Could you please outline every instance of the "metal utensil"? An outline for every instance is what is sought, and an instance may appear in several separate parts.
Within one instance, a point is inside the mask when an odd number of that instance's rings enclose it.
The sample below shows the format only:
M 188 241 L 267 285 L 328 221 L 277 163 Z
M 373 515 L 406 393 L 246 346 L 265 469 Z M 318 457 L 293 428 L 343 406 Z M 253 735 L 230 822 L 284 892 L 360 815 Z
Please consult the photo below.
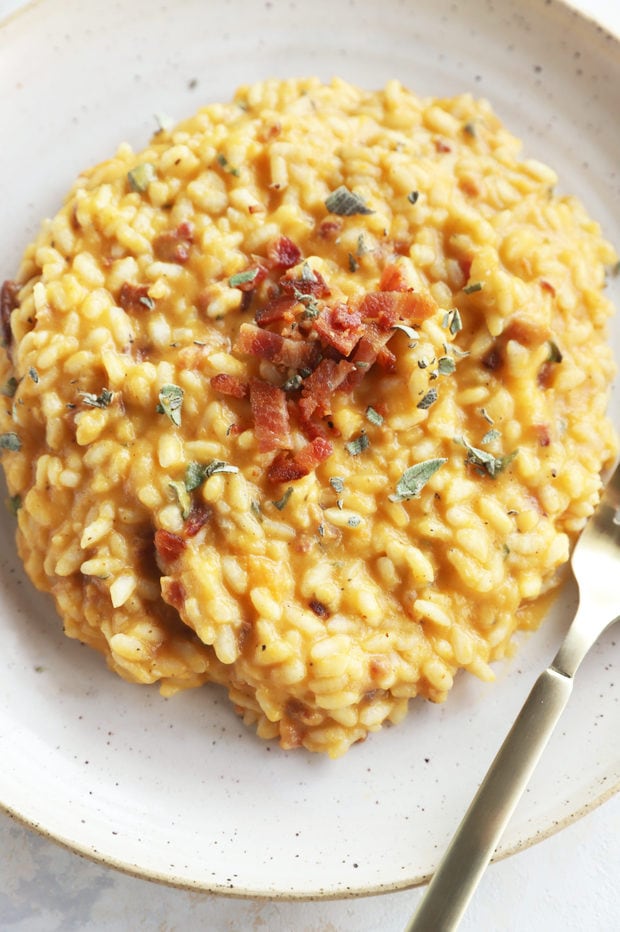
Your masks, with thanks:
M 570 697 L 574 675 L 588 651 L 603 631 L 620 618 L 620 465 L 618 465 L 603 493 L 599 506 L 582 533 L 574 549 L 571 564 L 579 588 L 580 602 L 576 615 L 558 652 L 551 664 L 538 678 L 456 832 L 406 932 L 449 932 L 456 929 L 509 820 Z

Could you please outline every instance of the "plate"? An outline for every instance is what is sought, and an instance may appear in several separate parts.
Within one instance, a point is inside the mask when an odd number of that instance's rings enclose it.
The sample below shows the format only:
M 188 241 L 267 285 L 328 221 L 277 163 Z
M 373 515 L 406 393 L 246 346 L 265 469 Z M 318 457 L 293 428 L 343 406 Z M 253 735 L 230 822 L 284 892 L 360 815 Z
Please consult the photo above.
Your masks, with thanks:
M 50 601 L 33 591 L 14 554 L 13 521 L 7 514 L 0 520 L 2 675 L 0 679 L 0 803 L 11 815 L 81 854 L 145 878 L 208 891 L 251 896 L 288 897 L 342 896 L 395 890 L 422 882 L 430 873 L 538 672 L 549 663 L 577 601 L 569 578 L 542 629 L 525 640 L 515 660 L 497 667 L 498 680 L 492 687 L 461 675 L 446 705 L 414 703 L 405 723 L 377 734 L 336 762 L 298 751 L 289 754 L 259 740 L 238 721 L 219 689 L 206 687 L 164 701 L 155 689 L 127 685 L 108 672 L 101 657 L 65 637 Z M 564 5 L 548 0 L 461 0 L 370 0 L 248 3 L 243 0 L 107 3 L 90 0 L 39 0 L 5 22 L 0 29 L 0 124 L 4 128 L 0 175 L 5 181 L 0 244 L 3 277 L 9 277 L 43 216 L 53 214 L 79 170 L 111 154 L 122 139 L 141 149 L 155 129 L 155 112 L 184 118 L 204 103 L 229 99 L 236 85 L 268 76 L 335 75 L 372 88 L 395 76 L 420 94 L 451 95 L 466 90 L 488 98 L 507 125 L 524 139 L 527 154 L 552 164 L 560 173 L 562 189 L 579 195 L 613 241 L 620 243 L 620 178 L 617 171 L 616 91 L 620 83 L 620 43 Z M 620 682 L 613 668 L 617 653 L 613 629 L 602 638 L 579 673 L 575 697 L 503 839 L 499 855 L 506 855 L 560 828 L 620 788 L 617 735 Z M 618 395 L 612 399 L 613 417 L 620 426 Z M 611 294 L 620 304 L 617 278 Z

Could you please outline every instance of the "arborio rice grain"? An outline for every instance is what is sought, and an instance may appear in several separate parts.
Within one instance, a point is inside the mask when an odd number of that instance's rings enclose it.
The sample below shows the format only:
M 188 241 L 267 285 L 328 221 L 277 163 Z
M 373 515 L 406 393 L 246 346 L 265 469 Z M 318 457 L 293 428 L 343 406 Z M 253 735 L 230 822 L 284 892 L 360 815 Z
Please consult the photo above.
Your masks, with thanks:
M 373 94 L 340 81 L 273 80 L 240 89 L 231 104 L 209 106 L 171 131 L 161 130 L 137 156 L 124 144 L 114 157 L 80 176 L 62 208 L 28 249 L 16 278 L 2 288 L 2 460 L 18 525 L 18 550 L 35 585 L 53 595 L 68 634 L 103 652 L 111 668 L 130 682 L 159 683 L 164 696 L 211 681 L 225 685 L 237 712 L 265 738 L 338 756 L 385 722 L 401 720 L 413 696 L 443 701 L 460 667 L 490 681 L 491 662 L 507 656 L 515 630 L 532 628 L 574 538 L 597 503 L 601 471 L 615 455 L 615 434 L 605 412 L 613 365 L 605 328 L 611 309 L 601 290 L 616 255 L 575 198 L 554 195 L 555 173 L 519 155 L 519 145 L 483 102 L 466 95 L 449 100 L 418 99 L 395 81 Z

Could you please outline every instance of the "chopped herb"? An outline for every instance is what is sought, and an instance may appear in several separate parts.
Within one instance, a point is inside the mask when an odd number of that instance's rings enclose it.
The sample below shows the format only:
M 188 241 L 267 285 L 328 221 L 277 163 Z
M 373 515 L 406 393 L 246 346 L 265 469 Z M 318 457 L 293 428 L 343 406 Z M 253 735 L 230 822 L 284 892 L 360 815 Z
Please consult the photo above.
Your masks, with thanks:
M 418 361 L 417 364 L 420 369 L 425 369 L 429 366 L 429 362 L 425 357 L 421 357 Z
M 447 462 L 447 458 L 438 458 L 421 462 L 410 467 L 404 472 L 397 484 L 395 494 L 390 494 L 389 499 L 394 502 L 401 502 L 418 496 L 421 490 L 440 467 Z
M 463 131 L 468 135 L 472 137 L 476 137 L 476 130 L 474 122 L 466 122 L 463 127 Z
M 7 432 L 0 434 L 0 449 L 16 452 L 20 450 L 22 445 L 20 438 L 15 432 Z
M 82 399 L 83 403 L 90 406 L 100 408 L 105 408 L 109 406 L 113 398 L 113 394 L 109 389 L 103 388 L 100 395 L 89 392 L 81 391 L 78 393 Z
M 371 251 L 370 249 L 366 244 L 365 238 L 363 233 L 358 234 L 356 254 L 359 258 Z
M 305 260 L 302 266 L 301 280 L 308 283 L 317 283 L 318 280 L 314 272 L 308 262 Z
M 366 409 L 366 416 L 369 421 L 374 425 L 379 426 L 383 424 L 384 418 L 376 409 L 369 405 Z
M 29 370 L 29 376 L 36 385 L 39 381 L 39 376 L 37 371 L 34 367 L 30 367 Z
M 159 403 L 156 409 L 158 413 L 166 414 L 174 425 L 180 426 L 181 422 L 181 410 L 183 402 L 184 390 L 180 387 L 174 384 L 164 384 L 160 390 L 159 395 Z
M 500 431 L 495 428 L 491 428 L 490 430 L 486 432 L 482 438 L 481 443 L 486 444 L 493 442 L 501 437 Z
M 231 167 L 226 157 L 222 154 L 218 154 L 216 159 L 218 163 L 221 167 L 232 175 L 238 177 L 240 173 L 238 168 Z
M 481 291 L 483 288 L 483 282 L 477 282 L 466 286 L 463 289 L 464 294 L 472 294 Z
M 260 271 L 257 267 L 255 268 L 246 270 L 231 276 L 228 280 L 228 284 L 232 288 L 254 281 Z
M 509 556 L 511 551 L 510 550 L 509 546 L 505 543 L 503 545 L 503 554 L 504 558 L 508 557 Z
M 211 460 L 208 464 L 202 464 L 194 461 L 190 462 L 186 468 L 184 483 L 188 493 L 200 487 L 205 480 L 218 473 L 238 473 L 238 467 L 219 460 Z
M 423 410 L 427 409 L 437 401 L 438 394 L 436 389 L 432 388 L 425 394 L 416 407 Z
M 549 353 L 547 358 L 547 362 L 561 363 L 563 359 L 563 355 L 556 343 L 552 340 L 547 341 L 549 349 Z
M 350 272 L 354 273 L 358 270 L 359 266 L 358 262 L 355 258 L 352 253 L 348 252 L 348 260 L 349 268 Z
M 352 515 L 348 518 L 347 523 L 349 527 L 354 528 L 358 527 L 362 522 L 361 516 L 356 515 Z
M 413 340 L 417 339 L 419 336 L 418 332 L 413 328 L 405 324 L 399 323 L 393 325 L 392 329 L 399 330 L 403 332 L 408 337 Z
M 480 409 L 480 412 L 482 416 L 490 425 L 494 425 L 494 420 L 488 413 L 484 407 Z
M 438 372 L 443 375 L 448 375 L 454 373 L 456 369 L 456 364 L 453 358 L 449 356 L 443 356 L 438 359 L 437 365 L 438 367 Z
M 164 132 L 172 128 L 174 122 L 172 118 L 167 115 L 160 113 L 156 113 L 153 115 L 157 125 L 157 129 L 156 133 Z
M 313 295 L 300 292 L 298 289 L 294 289 L 294 295 L 297 301 L 304 306 L 304 310 L 303 317 L 307 319 L 313 319 L 317 317 L 320 311 L 320 308 L 316 300 Z
M 494 478 L 500 473 L 514 460 L 518 453 L 518 449 L 504 456 L 496 457 L 489 453 L 474 447 L 473 448 L 464 437 L 459 439 L 467 450 L 466 462 L 479 466 L 483 468 L 491 478 Z
M 251 500 L 250 507 L 251 513 L 258 519 L 256 520 L 262 521 L 263 517 L 260 504 L 257 500 Z
M 318 525 L 317 531 L 319 536 L 323 538 L 325 531 L 324 525 L 322 523 Z
M 272 503 L 279 511 L 283 510 L 292 495 L 294 490 L 292 486 L 289 486 L 283 495 L 280 499 L 276 501 L 272 501 Z
M 149 295 L 143 295 L 138 298 L 138 303 L 145 307 L 148 310 L 153 310 L 155 307 L 155 302 Z
M 296 373 L 284 382 L 282 386 L 282 390 L 286 392 L 294 391 L 300 388 L 303 380 L 300 374 Z
M 610 269 L 610 275 L 613 277 L 618 277 L 620 274 L 620 260 L 618 260 Z
M 370 364 L 368 362 L 362 361 L 356 361 L 354 364 L 356 369 L 360 369 L 361 370 L 369 368 Z
M 345 444 L 345 448 L 352 456 L 356 456 L 368 448 L 370 444 L 368 436 L 363 429 L 359 436 L 350 441 Z
M 452 335 L 456 335 L 462 328 L 462 320 L 459 312 L 457 308 L 454 308 L 446 312 L 442 321 L 442 326 L 448 329 Z
M 127 177 L 130 189 L 134 192 L 143 193 L 147 190 L 150 183 L 155 179 L 156 175 L 155 168 L 151 163 L 146 162 L 138 165 L 127 173 Z
M 367 207 L 363 199 L 358 195 L 350 191 L 345 185 L 341 185 L 325 199 L 325 206 L 330 213 L 336 214 L 342 216 L 365 215 L 374 213 L 374 211 Z
M 15 397 L 14 396 L 18 386 L 18 381 L 15 377 L 11 376 L 0 390 L 0 394 L 1 394 L 9 398 Z
M 463 358 L 469 356 L 470 352 L 459 349 L 455 344 L 450 344 L 450 350 L 454 355 L 455 357 L 459 358 Z M 448 348 L 446 344 L 444 344 L 444 348 L 448 353 Z
M 185 483 L 180 481 L 170 481 L 169 485 L 175 494 L 181 509 L 183 519 L 186 520 L 190 515 L 192 502 L 187 488 Z
M 16 495 L 10 496 L 8 500 L 8 507 L 12 514 L 16 515 L 22 504 L 21 496 L 17 493 Z
M 336 493 L 340 494 L 344 491 L 345 483 L 343 477 L 334 476 L 329 479 L 330 484 Z
M 414 204 L 418 201 L 419 197 L 419 192 L 416 190 L 414 190 L 408 193 L 407 197 L 408 201 L 412 204 Z

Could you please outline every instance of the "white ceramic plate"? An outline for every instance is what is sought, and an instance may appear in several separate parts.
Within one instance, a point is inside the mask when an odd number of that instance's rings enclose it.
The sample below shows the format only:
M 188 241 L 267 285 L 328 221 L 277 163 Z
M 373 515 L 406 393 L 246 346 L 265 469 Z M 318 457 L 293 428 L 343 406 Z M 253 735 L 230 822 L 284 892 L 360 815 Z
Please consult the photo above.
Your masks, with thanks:
M 33 591 L 14 556 L 12 518 L 0 519 L 1 646 L 0 705 L 0 804 L 23 821 L 83 854 L 148 878 L 209 890 L 249 895 L 308 897 L 385 891 L 416 884 L 431 871 L 537 673 L 550 661 L 576 600 L 569 583 L 543 629 L 526 641 L 516 661 L 498 668 L 498 682 L 490 687 L 462 675 L 446 706 L 415 703 L 405 724 L 383 731 L 336 762 L 263 744 L 239 723 L 221 692 L 207 687 L 164 702 L 156 690 L 127 685 L 108 672 L 100 656 L 65 638 L 50 602 Z M 620 191 L 616 95 L 620 82 L 620 44 L 566 7 L 550 0 L 485 0 L 315 0 L 310 4 L 276 0 L 186 0 L 176 3 L 39 0 L 0 27 L 0 176 L 3 180 L 0 277 L 10 277 L 42 216 L 52 214 L 79 169 L 112 153 L 123 138 L 142 148 L 155 127 L 154 112 L 186 117 L 202 103 L 229 98 L 236 85 L 270 75 L 337 75 L 373 88 L 396 76 L 421 94 L 449 95 L 466 90 L 488 97 L 507 124 L 525 139 L 527 152 L 559 169 L 563 189 L 580 195 L 613 241 L 620 243 Z M 620 788 L 620 761 L 617 738 L 620 678 L 613 668 L 618 659 L 613 630 L 602 639 L 579 673 L 575 696 L 505 836 L 500 853 L 505 855 L 559 828 Z M 613 415 L 620 424 L 617 396 Z

